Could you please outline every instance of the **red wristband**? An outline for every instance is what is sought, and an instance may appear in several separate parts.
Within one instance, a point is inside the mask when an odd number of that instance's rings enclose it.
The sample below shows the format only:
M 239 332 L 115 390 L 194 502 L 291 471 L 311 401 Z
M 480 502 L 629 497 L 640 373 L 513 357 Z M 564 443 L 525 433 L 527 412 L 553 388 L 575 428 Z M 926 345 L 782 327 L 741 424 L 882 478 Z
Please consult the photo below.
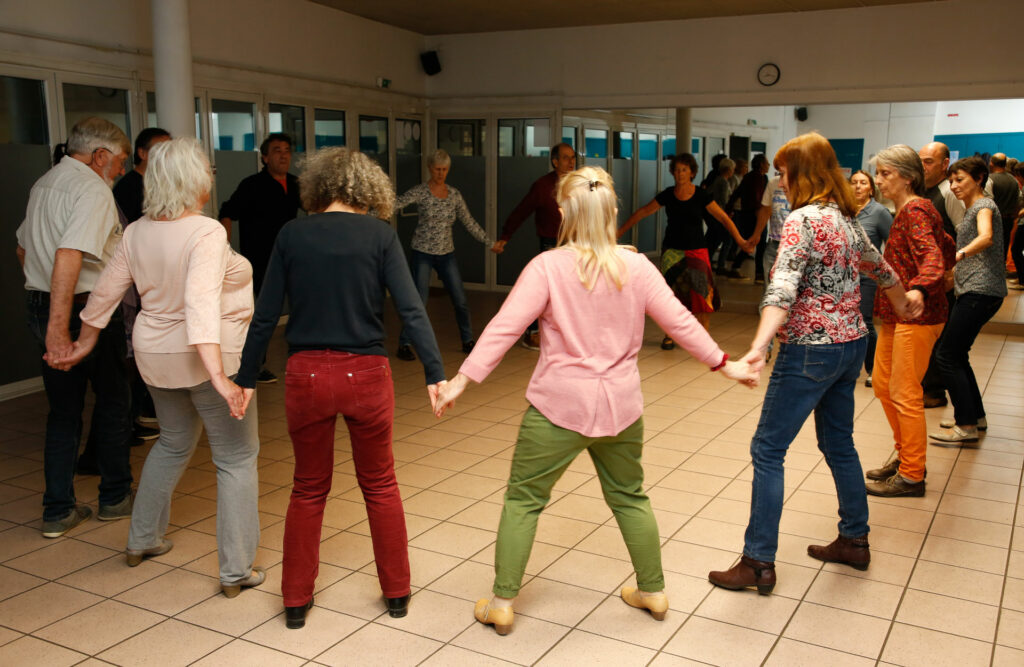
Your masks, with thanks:
M 725 353 L 721 362 L 716 366 L 710 369 L 712 373 L 719 370 L 725 365 L 729 358 L 729 354 Z

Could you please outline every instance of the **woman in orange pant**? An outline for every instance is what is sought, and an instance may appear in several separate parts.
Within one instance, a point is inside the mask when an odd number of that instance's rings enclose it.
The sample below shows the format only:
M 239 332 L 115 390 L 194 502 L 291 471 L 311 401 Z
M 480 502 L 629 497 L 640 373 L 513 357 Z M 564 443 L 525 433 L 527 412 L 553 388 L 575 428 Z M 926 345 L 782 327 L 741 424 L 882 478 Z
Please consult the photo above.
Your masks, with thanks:
M 932 348 L 942 330 L 948 315 L 944 280 L 947 267 L 953 266 L 954 242 L 943 230 L 942 219 L 932 203 L 924 196 L 923 166 L 917 152 L 905 145 L 894 145 L 879 152 L 875 158 L 876 182 L 883 196 L 893 201 L 897 209 L 884 254 L 886 261 L 894 268 L 911 299 L 924 301 L 924 313 L 913 321 L 899 317 L 885 297 L 875 297 L 874 316 L 880 322 L 873 374 L 873 387 L 894 433 L 895 452 L 881 468 L 867 471 L 866 476 L 875 481 L 867 484 L 868 494 L 887 497 L 924 496 L 927 438 L 921 381 L 927 369 Z

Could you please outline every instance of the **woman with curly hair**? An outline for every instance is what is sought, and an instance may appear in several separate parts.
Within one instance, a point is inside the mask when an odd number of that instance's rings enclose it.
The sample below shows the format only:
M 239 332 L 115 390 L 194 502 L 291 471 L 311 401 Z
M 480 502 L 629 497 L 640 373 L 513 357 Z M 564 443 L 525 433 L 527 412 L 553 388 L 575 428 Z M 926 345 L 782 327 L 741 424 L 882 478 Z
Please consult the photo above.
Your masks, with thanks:
M 303 206 L 312 215 L 287 222 L 277 237 L 243 352 L 237 383 L 245 390 L 246 406 L 251 398 L 262 359 L 287 296 L 291 311 L 285 333 L 289 348 L 285 385 L 286 416 L 295 454 L 294 483 L 285 525 L 282 587 L 288 628 L 301 628 L 312 605 L 323 515 L 334 472 L 334 437 L 337 414 L 343 415 L 349 432 L 356 474 L 366 505 L 379 581 L 392 618 L 405 616 L 410 592 L 410 576 L 404 511 L 395 476 L 391 441 L 395 398 L 382 324 L 385 295 L 388 291 L 424 365 L 431 402 L 444 375 L 441 357 L 421 300 L 414 285 L 396 232 L 387 222 L 396 200 L 390 181 L 378 165 L 364 155 L 341 147 L 320 150 L 308 159 L 300 183 Z

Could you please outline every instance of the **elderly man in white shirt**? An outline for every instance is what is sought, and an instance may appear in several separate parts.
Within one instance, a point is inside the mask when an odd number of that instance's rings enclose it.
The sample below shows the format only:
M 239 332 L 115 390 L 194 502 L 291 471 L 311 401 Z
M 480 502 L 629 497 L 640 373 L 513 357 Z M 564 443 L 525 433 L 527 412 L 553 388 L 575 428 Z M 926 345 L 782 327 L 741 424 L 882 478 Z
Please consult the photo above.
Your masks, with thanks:
M 121 238 L 121 224 L 110 186 L 123 171 L 131 146 L 125 133 L 108 121 L 94 117 L 82 120 L 71 129 L 65 157 L 33 185 L 24 221 L 17 230 L 18 256 L 24 271 L 29 327 L 47 356 L 59 358 L 68 355 L 80 327 L 79 313 L 84 307 L 89 294 Z M 118 316 L 104 330 L 95 351 L 86 362 L 67 371 L 53 369 L 42 362 L 42 374 L 50 409 L 47 421 L 44 456 L 43 537 L 58 537 L 92 516 L 92 509 L 76 502 L 73 480 L 82 427 L 82 413 L 87 385 L 91 384 L 96 397 L 90 427 L 97 446 L 97 461 L 100 473 L 98 519 L 113 520 L 130 517 L 132 503 L 129 452 L 131 434 L 129 385 L 124 324 Z

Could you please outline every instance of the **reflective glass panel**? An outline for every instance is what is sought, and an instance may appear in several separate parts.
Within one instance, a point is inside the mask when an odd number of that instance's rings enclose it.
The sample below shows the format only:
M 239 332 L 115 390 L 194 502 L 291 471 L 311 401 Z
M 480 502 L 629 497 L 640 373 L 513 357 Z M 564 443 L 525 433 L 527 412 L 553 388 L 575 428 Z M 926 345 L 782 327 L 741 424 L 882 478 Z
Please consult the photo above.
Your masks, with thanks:
M 316 108 L 314 114 L 314 125 L 315 145 L 317 149 L 324 147 L 346 145 L 346 138 L 345 111 Z

